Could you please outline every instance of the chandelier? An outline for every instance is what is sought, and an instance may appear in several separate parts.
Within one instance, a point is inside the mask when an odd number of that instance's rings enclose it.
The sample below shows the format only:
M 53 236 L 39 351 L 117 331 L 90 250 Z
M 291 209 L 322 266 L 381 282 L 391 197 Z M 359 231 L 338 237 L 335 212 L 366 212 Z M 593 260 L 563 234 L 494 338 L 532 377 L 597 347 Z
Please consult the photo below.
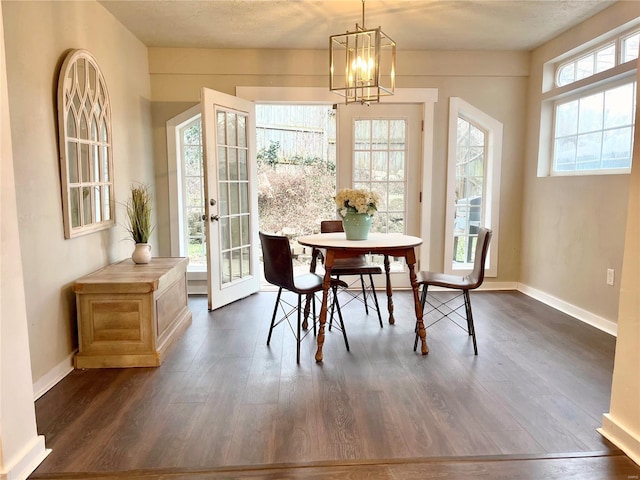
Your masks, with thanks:
M 356 24 L 355 31 L 330 36 L 330 91 L 344 97 L 347 104 L 352 103 L 368 104 L 372 102 L 379 102 L 381 96 L 393 95 L 395 90 L 395 77 L 396 43 L 382 31 L 380 27 L 373 29 L 365 29 L 365 0 L 362 0 L 362 25 Z

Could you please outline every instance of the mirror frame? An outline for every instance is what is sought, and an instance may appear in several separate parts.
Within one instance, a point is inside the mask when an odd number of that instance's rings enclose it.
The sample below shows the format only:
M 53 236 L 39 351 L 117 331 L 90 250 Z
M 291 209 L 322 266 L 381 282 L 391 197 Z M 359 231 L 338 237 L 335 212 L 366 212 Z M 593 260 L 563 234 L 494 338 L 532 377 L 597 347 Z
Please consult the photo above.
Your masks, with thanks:
M 76 49 L 68 53 L 61 67 L 58 83 L 58 111 L 61 185 L 64 227 L 64 236 L 68 239 L 113 227 L 115 223 L 115 206 L 113 176 L 111 112 L 110 100 L 105 79 L 94 56 L 86 50 Z

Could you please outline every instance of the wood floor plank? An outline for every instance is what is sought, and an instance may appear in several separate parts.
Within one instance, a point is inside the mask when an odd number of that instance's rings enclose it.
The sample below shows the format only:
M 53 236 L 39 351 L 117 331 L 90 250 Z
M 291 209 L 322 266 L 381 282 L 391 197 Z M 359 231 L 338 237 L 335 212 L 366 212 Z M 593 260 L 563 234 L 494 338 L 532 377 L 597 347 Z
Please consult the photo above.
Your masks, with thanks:
M 501 457 L 479 458 L 457 458 L 385 460 L 347 463 L 325 462 L 291 465 L 285 464 L 249 467 L 209 469 L 162 469 L 127 472 L 59 474 L 33 474 L 31 480 L 223 480 L 339 479 L 344 480 L 406 480 L 439 479 L 474 480 L 478 479 L 505 480 L 565 480 L 570 478 L 594 480 L 636 480 L 640 474 L 640 467 L 623 455 L 606 455 L 578 456 L 567 457 L 533 458 Z
M 323 363 L 315 363 L 316 344 L 312 329 L 302 343 L 300 364 L 296 364 L 295 340 L 287 324 L 275 328 L 269 348 L 266 339 L 276 292 L 262 292 L 209 313 L 205 298 L 189 298 L 194 321 L 159 368 L 74 371 L 36 402 L 37 429 L 52 452 L 33 476 L 120 474 L 149 471 L 150 478 L 190 478 L 226 478 L 216 468 L 269 463 L 370 462 L 360 470 L 343 463 L 328 471 L 316 466 L 279 471 L 246 470 L 240 478 L 355 478 L 360 475 L 384 478 L 426 478 L 439 469 L 432 464 L 420 467 L 409 459 L 508 454 L 537 455 L 604 452 L 615 455 L 619 451 L 594 431 L 609 406 L 615 339 L 517 292 L 474 292 L 472 299 L 478 335 L 479 355 L 475 357 L 468 334 L 445 319 L 427 330 L 430 355 L 413 352 L 415 316 L 411 291 L 394 292 L 396 324 L 379 327 L 376 314 L 365 315 L 363 306 L 355 301 L 343 310 L 351 349 L 347 351 L 340 331 L 334 328 L 326 335 Z M 483 462 L 470 470 L 482 478 L 512 478 Z M 373 465 L 379 459 L 402 461 L 407 465 Z M 449 472 L 466 476 L 462 461 Z

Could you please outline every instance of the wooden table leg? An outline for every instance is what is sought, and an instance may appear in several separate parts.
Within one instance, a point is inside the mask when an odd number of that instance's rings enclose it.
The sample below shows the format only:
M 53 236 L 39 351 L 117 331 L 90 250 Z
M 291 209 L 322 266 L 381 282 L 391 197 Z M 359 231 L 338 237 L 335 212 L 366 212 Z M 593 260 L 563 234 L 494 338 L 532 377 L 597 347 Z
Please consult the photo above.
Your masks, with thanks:
M 306 330 L 308 329 L 308 319 L 310 311 L 311 303 L 313 300 L 314 294 L 308 294 L 306 296 L 302 326 L 303 329 Z M 311 320 L 315 322 L 315 318 Z
M 327 315 L 328 294 L 331 283 L 331 271 L 334 261 L 334 256 L 333 251 L 327 250 L 325 261 L 325 273 L 323 281 L 323 292 L 321 310 L 320 309 L 319 326 L 317 340 L 317 351 L 315 357 L 316 362 L 322 362 L 323 358 L 323 354 L 322 350 L 325 337 L 325 326 Z
M 427 345 L 426 336 L 426 330 L 423 321 L 423 313 L 421 303 L 419 297 L 419 291 L 417 279 L 415 271 L 415 265 L 416 261 L 414 249 L 412 248 L 407 250 L 405 256 L 409 271 L 410 280 L 413 292 L 414 302 L 419 336 L 421 340 L 421 353 L 424 355 L 428 354 L 429 350 Z
M 388 255 L 384 255 L 384 265 L 386 276 L 386 288 L 387 298 L 389 317 L 389 324 L 395 324 L 394 314 L 394 307 L 392 297 L 392 291 L 390 275 L 390 264 Z

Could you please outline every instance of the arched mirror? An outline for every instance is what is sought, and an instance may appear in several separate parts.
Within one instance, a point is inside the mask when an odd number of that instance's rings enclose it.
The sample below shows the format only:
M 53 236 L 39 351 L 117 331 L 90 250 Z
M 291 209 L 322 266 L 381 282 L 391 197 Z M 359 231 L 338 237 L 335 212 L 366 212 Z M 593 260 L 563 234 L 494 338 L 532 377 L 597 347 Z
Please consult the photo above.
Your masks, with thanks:
M 115 226 L 115 215 L 113 189 L 113 175 L 110 101 L 104 77 L 93 55 L 85 50 L 73 50 L 66 56 L 60 72 L 58 88 L 58 114 L 60 141 L 60 164 L 65 238 L 71 238 Z

